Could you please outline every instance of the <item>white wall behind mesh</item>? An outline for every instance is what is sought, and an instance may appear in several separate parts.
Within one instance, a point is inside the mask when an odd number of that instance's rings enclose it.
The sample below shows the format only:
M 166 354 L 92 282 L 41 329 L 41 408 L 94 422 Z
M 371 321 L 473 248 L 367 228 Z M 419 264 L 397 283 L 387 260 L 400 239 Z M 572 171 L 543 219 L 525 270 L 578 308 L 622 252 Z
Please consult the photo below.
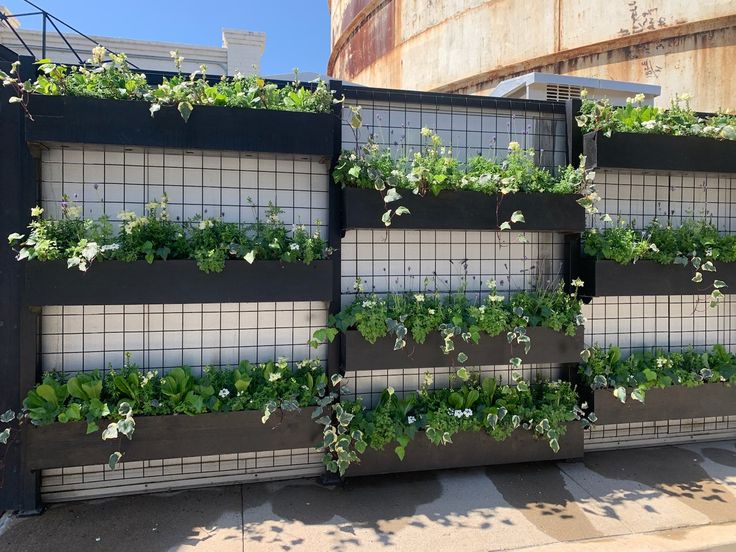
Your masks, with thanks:
M 317 220 L 324 238 L 328 216 L 328 166 L 322 158 L 254 153 L 191 151 L 92 145 L 46 144 L 41 153 L 41 204 L 51 216 L 60 216 L 60 199 L 65 194 L 81 207 L 86 218 L 107 214 L 114 222 L 121 210 L 131 210 L 143 215 L 146 203 L 168 195 L 170 218 L 182 222 L 192 217 L 219 217 L 228 222 L 251 223 L 264 216 L 270 202 L 284 210 L 280 218 L 290 227 L 298 223 L 315 230 Z M 121 366 L 127 351 L 141 368 L 161 370 L 184 364 L 196 372 L 206 365 L 231 365 L 242 359 L 260 362 L 284 356 L 293 361 L 309 358 L 326 358 L 326 347 L 311 350 L 306 343 L 314 330 L 327 324 L 327 305 L 322 302 L 284 302 L 276 303 L 169 304 L 44 307 L 41 314 L 41 369 L 74 372 Z M 304 449 L 127 463 L 114 472 L 101 465 L 43 471 L 42 498 L 50 501 L 200 485 L 204 482 L 221 484 L 258 478 L 294 477 L 321 474 L 321 453 Z

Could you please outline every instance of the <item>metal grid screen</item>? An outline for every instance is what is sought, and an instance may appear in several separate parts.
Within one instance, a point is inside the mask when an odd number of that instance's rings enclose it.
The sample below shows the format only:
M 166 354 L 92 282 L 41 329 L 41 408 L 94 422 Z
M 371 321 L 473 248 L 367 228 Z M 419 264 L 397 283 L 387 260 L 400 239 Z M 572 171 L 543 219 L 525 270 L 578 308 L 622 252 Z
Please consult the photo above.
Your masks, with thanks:
M 105 214 L 117 225 L 119 211 L 127 210 L 142 214 L 147 203 L 167 195 L 170 219 L 183 222 L 193 217 L 219 217 L 228 222 L 250 223 L 264 217 L 270 202 L 284 211 L 280 216 L 288 227 L 300 223 L 312 230 L 318 226 L 324 238 L 327 234 L 329 177 L 327 163 L 321 158 L 253 153 L 189 151 L 90 145 L 46 144 L 41 153 L 41 203 L 50 216 L 60 216 L 60 199 L 65 195 L 78 204 L 87 219 Z M 42 309 L 40 358 L 42 370 L 57 370 L 69 373 L 122 366 L 126 352 L 142 368 L 160 371 L 186 364 L 196 373 L 204 366 L 230 366 L 243 359 L 258 363 L 284 356 L 293 362 L 307 358 L 326 358 L 326 346 L 315 350 L 306 345 L 313 332 L 327 323 L 328 304 L 321 302 L 283 302 L 269 303 L 160 304 L 85 306 L 49 306 Z M 309 449 L 290 450 L 123 463 L 115 472 L 101 465 L 43 471 L 42 496 L 47 502 L 97 496 L 258 479 L 321 474 L 321 453 Z
M 718 307 L 710 309 L 706 295 L 682 296 L 595 297 L 583 310 L 586 317 L 586 343 L 604 346 L 618 345 L 624 354 L 654 347 L 670 350 L 680 350 L 690 347 L 703 350 L 719 342 L 732 352 L 736 349 L 736 302 L 732 295 L 726 295 Z M 596 183 L 601 200 L 597 205 L 601 213 L 609 213 L 617 224 L 617 215 L 637 228 L 643 228 L 654 219 L 677 226 L 689 219 L 711 221 L 723 234 L 736 232 L 736 212 L 733 207 L 735 178 L 731 175 L 721 174 L 673 172 L 638 172 L 615 170 L 601 170 L 596 173 Z M 656 422 L 597 426 L 587 437 L 586 448 L 608 448 L 625 444 L 630 446 L 645 445 L 655 442 L 678 442 L 736 435 L 736 417 L 726 417 L 673 420 Z M 590 216 L 587 226 L 601 228 L 605 226 L 598 216 Z

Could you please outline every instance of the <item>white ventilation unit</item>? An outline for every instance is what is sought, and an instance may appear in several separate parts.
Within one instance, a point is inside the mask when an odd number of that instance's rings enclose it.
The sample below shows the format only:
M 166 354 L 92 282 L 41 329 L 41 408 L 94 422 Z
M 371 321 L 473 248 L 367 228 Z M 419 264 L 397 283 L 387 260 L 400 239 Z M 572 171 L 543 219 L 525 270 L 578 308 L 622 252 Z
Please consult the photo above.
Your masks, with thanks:
M 533 72 L 525 75 L 505 80 L 498 85 L 490 95 L 496 97 L 561 101 L 580 97 L 582 91 L 586 89 L 590 98 L 601 98 L 606 97 L 615 105 L 624 105 L 627 97 L 632 97 L 638 94 L 644 94 L 644 104 L 653 104 L 654 98 L 661 94 L 661 86 L 611 80 Z

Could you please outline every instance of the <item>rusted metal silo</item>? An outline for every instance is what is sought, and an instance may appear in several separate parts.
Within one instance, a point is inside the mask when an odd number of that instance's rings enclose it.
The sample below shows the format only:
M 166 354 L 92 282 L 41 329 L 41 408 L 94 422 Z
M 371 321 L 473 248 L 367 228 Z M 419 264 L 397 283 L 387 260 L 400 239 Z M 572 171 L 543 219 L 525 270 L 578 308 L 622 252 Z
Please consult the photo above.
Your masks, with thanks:
M 534 71 L 648 83 L 662 85 L 662 94 L 656 103 L 665 105 L 674 94 L 688 92 L 694 96 L 693 107 L 709 111 L 736 106 L 736 0 L 328 0 L 331 13 L 332 50 L 327 73 L 343 79 L 374 86 L 478 94 L 488 94 L 501 80 Z

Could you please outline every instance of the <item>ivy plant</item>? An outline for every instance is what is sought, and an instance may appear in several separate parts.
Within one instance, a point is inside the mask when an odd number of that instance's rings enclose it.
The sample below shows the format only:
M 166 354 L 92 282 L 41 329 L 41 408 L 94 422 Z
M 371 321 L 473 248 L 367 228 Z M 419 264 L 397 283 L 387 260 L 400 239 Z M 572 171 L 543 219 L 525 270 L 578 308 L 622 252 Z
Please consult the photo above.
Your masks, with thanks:
M 680 352 L 669 352 L 658 349 L 633 353 L 624 359 L 618 347 L 610 347 L 608 351 L 596 346 L 583 351 L 583 361 L 579 366 L 579 372 L 584 381 L 594 389 L 611 389 L 614 396 L 624 403 L 628 396 L 643 403 L 647 390 L 677 385 L 693 387 L 709 383 L 723 382 L 729 384 L 736 384 L 736 355 L 730 353 L 721 345 L 716 345 L 709 351 L 700 352 L 691 348 Z
M 33 207 L 27 234 L 12 233 L 8 237 L 9 244 L 15 249 L 17 260 L 66 260 L 68 267 L 87 271 L 94 261 L 115 260 L 129 262 L 143 259 L 150 263 L 156 260 L 179 259 L 194 259 L 201 270 L 208 273 L 223 271 L 227 259 L 241 259 L 251 263 L 257 260 L 276 260 L 308 263 L 329 257 L 331 250 L 320 236 L 319 228 L 310 234 L 302 224 L 289 231 L 279 217 L 282 211 L 270 203 L 264 220 L 251 224 L 227 223 L 215 218 L 203 219 L 197 217 L 182 224 L 171 220 L 168 213 L 168 200 L 165 194 L 160 201 L 149 201 L 142 216 L 132 211 L 123 211 L 117 216 L 121 221 L 120 230 L 115 233 L 109 219 L 103 216 L 95 220 L 81 219 L 79 208 L 66 197 L 62 202 L 62 218 L 58 220 L 43 219 L 43 208 Z
M 586 415 L 579 405 L 574 388 L 568 382 L 527 383 L 515 372 L 513 385 L 506 385 L 491 377 L 482 377 L 463 369 L 451 381 L 451 386 L 440 389 L 430 389 L 431 376 L 425 374 L 425 382 L 420 390 L 400 396 L 390 387 L 384 390 L 378 403 L 373 409 L 367 409 L 360 401 L 344 401 L 336 407 L 336 417 L 325 422 L 323 447 L 327 450 L 323 460 L 328 471 L 345 475 L 351 465 L 360 461 L 360 456 L 368 448 L 379 451 L 389 448 L 402 460 L 406 457 L 408 445 L 414 439 L 428 438 L 435 446 L 452 445 L 454 435 L 463 432 L 485 432 L 496 440 L 504 441 L 516 430 L 531 431 L 535 437 L 546 440 L 553 451 L 557 453 L 568 422 L 579 420 L 587 427 L 596 420 L 594 414 Z
M 103 46 L 96 46 L 92 52 L 92 57 L 80 66 L 70 66 L 54 63 L 47 59 L 36 61 L 39 73 L 35 80 L 20 82 L 18 78 L 18 63 L 14 63 L 9 73 L 0 72 L 0 78 L 5 86 L 12 87 L 17 94 L 9 101 L 20 104 L 30 118 L 29 97 L 35 95 L 57 96 L 61 95 L 90 97 L 104 99 L 148 101 L 152 117 L 163 108 L 176 108 L 184 120 L 188 120 L 197 105 L 207 105 L 255 109 L 263 109 L 328 113 L 336 100 L 324 81 L 319 80 L 312 86 L 306 87 L 300 83 L 297 72 L 293 82 L 281 87 L 258 76 L 237 74 L 232 77 L 222 77 L 218 80 L 209 79 L 206 74 L 207 68 L 203 64 L 199 70 L 187 75 L 182 74 L 181 69 L 184 59 L 176 50 L 170 53 L 178 74 L 172 77 L 165 77 L 159 85 L 149 85 L 145 74 L 132 70 L 125 55 L 107 52 Z
M 665 134 L 681 136 L 700 136 L 718 139 L 736 140 L 736 115 L 722 112 L 706 117 L 699 116 L 690 106 L 691 97 L 687 94 L 675 95 L 668 110 L 644 104 L 645 97 L 642 93 L 627 99 L 625 106 L 612 106 L 608 99 L 592 100 L 584 93 L 580 114 L 576 118 L 578 126 L 585 132 L 601 132 L 609 138 L 614 132 Z

